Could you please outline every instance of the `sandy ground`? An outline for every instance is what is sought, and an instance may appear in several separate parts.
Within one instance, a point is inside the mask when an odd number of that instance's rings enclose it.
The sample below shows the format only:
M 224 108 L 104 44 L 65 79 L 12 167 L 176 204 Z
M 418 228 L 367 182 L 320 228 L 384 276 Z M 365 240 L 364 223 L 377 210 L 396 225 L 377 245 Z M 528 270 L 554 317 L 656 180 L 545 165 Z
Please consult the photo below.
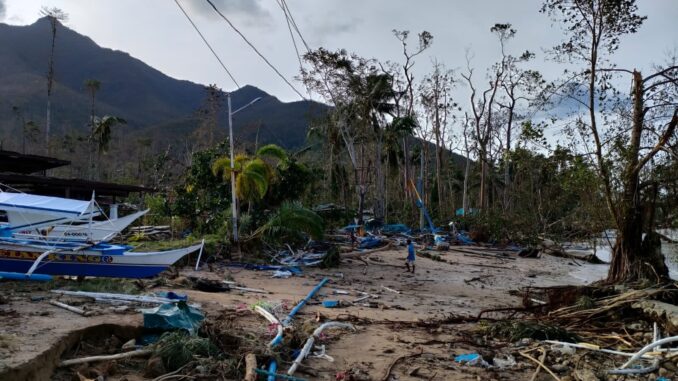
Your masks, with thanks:
M 515 258 L 507 259 L 449 251 L 440 254 L 446 262 L 417 257 L 415 274 L 404 273 L 405 249 L 377 252 L 368 266 L 359 261 L 347 261 L 338 268 L 327 270 L 306 268 L 303 275 L 286 279 L 273 279 L 270 272 L 218 268 L 211 272 L 184 269 L 181 275 L 220 278 L 228 277 L 248 287 L 266 289 L 270 294 L 239 292 L 208 293 L 193 290 L 171 289 L 189 295 L 190 302 L 199 303 L 208 314 L 227 308 L 250 306 L 263 300 L 273 305 L 284 303 L 291 307 L 302 298 L 325 276 L 332 279 L 296 317 L 294 321 L 302 321 L 319 315 L 331 320 L 340 316 L 351 315 L 371 321 L 398 321 L 404 324 L 372 324 L 356 322 L 356 332 L 330 332 L 326 351 L 335 361 L 309 358 L 303 363 L 316 370 L 312 376 L 299 374 L 309 379 L 330 380 L 341 379 L 342 372 L 359 369 L 375 380 L 381 380 L 392 363 L 401 356 L 425 353 L 405 359 L 394 365 L 391 380 L 454 380 L 529 379 L 534 367 L 520 364 L 510 372 L 458 366 L 452 360 L 454 355 L 478 350 L 480 346 L 470 342 L 465 324 L 445 325 L 438 328 L 417 328 L 408 323 L 430 319 L 441 319 L 450 315 L 476 315 L 483 309 L 520 305 L 520 300 L 508 292 L 527 286 L 543 286 L 583 284 L 604 273 L 604 266 L 578 265 L 567 259 L 546 256 L 534 259 Z M 47 375 L 31 367 L 47 368 L 57 363 L 65 346 L 73 345 L 87 328 L 113 323 L 132 327 L 141 325 L 141 314 L 109 314 L 93 317 L 83 317 L 50 305 L 44 300 L 31 301 L 38 296 L 48 294 L 43 291 L 16 292 L 16 283 L 0 283 L 0 291 L 8 303 L 0 304 L 0 342 L 0 380 L 49 379 Z M 325 308 L 319 303 L 325 299 L 352 301 L 358 298 L 358 291 L 379 296 L 353 306 L 337 308 Z M 350 295 L 335 294 L 334 290 L 350 291 Z

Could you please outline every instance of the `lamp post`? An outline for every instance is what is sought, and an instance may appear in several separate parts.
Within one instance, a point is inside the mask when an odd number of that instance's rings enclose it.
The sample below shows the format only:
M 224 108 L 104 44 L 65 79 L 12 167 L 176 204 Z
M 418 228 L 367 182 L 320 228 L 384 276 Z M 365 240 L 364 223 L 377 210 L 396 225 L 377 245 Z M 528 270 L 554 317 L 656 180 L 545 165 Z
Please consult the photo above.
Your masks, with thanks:
M 247 104 L 232 112 L 231 101 L 231 94 L 230 91 L 227 95 L 228 118 L 230 153 L 231 181 L 232 203 L 232 215 L 233 237 L 233 241 L 237 244 L 239 240 L 238 233 L 238 215 L 237 211 L 238 209 L 237 205 L 238 201 L 236 193 L 235 175 L 234 150 L 233 128 L 232 119 L 233 115 L 259 101 L 262 97 L 258 97 L 254 99 Z

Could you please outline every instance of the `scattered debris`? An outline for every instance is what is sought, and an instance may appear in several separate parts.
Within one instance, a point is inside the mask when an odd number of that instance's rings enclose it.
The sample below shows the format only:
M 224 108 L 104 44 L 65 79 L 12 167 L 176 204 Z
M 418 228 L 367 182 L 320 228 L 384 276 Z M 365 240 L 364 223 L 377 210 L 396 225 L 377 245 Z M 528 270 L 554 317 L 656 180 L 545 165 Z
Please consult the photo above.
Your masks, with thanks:
M 64 309 L 73 312 L 82 316 L 91 316 L 93 312 L 89 311 L 86 311 L 80 308 L 75 307 L 55 300 L 50 300 L 49 303 L 53 305 Z
M 298 356 L 295 359 L 293 363 L 287 372 L 288 375 L 293 375 L 303 359 L 307 357 L 309 353 L 312 348 L 314 343 L 319 337 L 323 330 L 331 328 L 337 328 L 350 329 L 354 331 L 356 330 L 351 324 L 336 322 L 327 322 L 320 325 L 307 340 Z
M 65 367 L 79 364 L 96 362 L 116 360 L 121 359 L 133 357 L 140 357 L 152 355 L 153 351 L 148 349 L 142 349 L 129 352 L 126 352 L 113 355 L 98 356 L 94 356 L 74 359 L 66 360 L 62 361 L 59 365 L 61 367 Z
M 202 321 L 205 319 L 204 314 L 182 301 L 175 304 L 164 304 L 155 308 L 151 309 L 142 310 L 144 321 L 144 328 L 153 329 L 164 331 L 175 330 L 185 330 L 191 334 L 195 334 Z

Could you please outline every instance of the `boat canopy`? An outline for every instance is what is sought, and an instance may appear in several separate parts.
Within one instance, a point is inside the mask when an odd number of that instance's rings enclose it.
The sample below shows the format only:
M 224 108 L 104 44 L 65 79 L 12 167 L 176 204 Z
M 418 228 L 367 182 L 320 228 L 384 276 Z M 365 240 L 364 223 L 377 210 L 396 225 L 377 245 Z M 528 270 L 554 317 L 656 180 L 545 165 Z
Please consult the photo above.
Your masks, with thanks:
M 34 195 L 21 193 L 5 192 L 0 192 L 0 209 L 7 211 L 14 211 L 28 213 L 46 214 L 60 217 L 73 218 L 77 218 L 91 214 L 98 214 L 99 208 L 92 202 L 55 197 Z

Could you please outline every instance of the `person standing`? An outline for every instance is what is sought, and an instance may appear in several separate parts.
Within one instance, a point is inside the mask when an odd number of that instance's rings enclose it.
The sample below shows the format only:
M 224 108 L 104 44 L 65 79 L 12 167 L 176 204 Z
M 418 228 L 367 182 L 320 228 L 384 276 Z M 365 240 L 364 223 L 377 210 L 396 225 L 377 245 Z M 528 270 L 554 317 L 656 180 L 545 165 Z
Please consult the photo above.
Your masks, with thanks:
M 416 256 L 414 244 L 409 238 L 407 241 L 407 248 L 408 254 L 406 259 L 406 263 L 405 263 L 407 268 L 406 272 L 410 272 L 414 274 L 415 270 L 415 260 Z

